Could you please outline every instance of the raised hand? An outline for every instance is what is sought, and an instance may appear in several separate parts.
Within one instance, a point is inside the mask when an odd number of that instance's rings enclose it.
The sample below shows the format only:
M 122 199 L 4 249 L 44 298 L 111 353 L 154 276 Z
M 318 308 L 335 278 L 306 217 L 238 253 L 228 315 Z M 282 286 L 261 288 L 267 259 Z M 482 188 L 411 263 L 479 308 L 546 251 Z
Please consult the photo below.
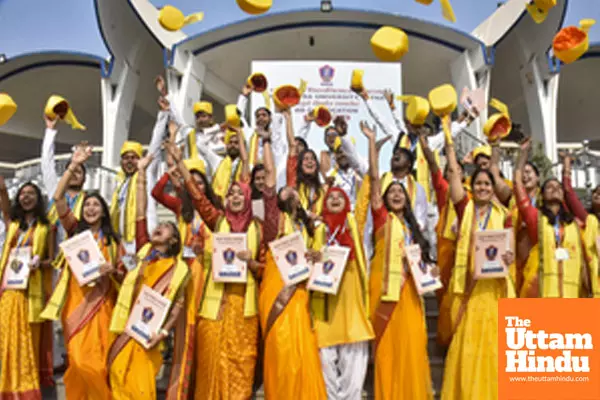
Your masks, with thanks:
M 76 165 L 80 165 L 85 163 L 92 155 L 92 150 L 90 146 L 84 141 L 75 147 L 73 155 L 71 159 L 71 162 Z
M 177 122 L 173 120 L 170 120 L 168 124 L 169 138 L 170 141 L 175 141 L 175 138 L 177 133 L 179 129 L 179 126 Z
M 49 118 L 48 116 L 44 114 L 43 116 L 46 126 L 47 129 L 51 129 L 54 130 L 59 118 L 58 116 L 54 119 Z
M 158 91 L 163 97 L 167 96 L 166 85 L 166 83 L 162 75 L 158 75 L 155 79 L 154 83 Z
M 158 104 L 160 109 L 163 111 L 168 111 L 170 108 L 170 104 L 168 100 L 164 96 L 160 96 L 158 100 Z
M 240 251 L 236 252 L 236 257 L 240 260 L 244 262 L 249 262 L 252 258 L 252 254 L 250 250 L 242 250 L 244 251 Z
M 532 138 L 530 137 L 526 137 L 520 144 L 520 150 L 525 153 L 528 153 L 530 150 L 532 146 Z
M 164 142 L 163 143 L 163 147 L 173 159 L 176 163 L 177 162 L 181 161 L 181 149 L 172 141 L 166 141 Z
M 314 110 L 312 110 L 305 114 L 304 118 L 305 122 L 309 123 L 315 121 Z
M 245 84 L 242 89 L 242 93 L 244 96 L 248 96 L 252 93 L 253 89 L 249 84 Z
M 395 106 L 394 98 L 394 94 L 390 89 L 386 89 L 383 94 L 389 106 L 393 109 Z
M 138 170 L 141 171 L 145 171 L 153 159 L 154 158 L 153 154 L 148 154 L 142 158 L 138 161 Z
M 376 151 L 379 152 L 380 150 L 388 141 L 392 139 L 392 137 L 391 135 L 387 135 L 387 136 L 383 138 L 376 141 Z
M 371 129 L 366 121 L 361 121 L 360 123 L 360 127 L 362 132 L 368 140 L 375 140 L 376 134 L 376 129 L 374 125 Z M 388 135 L 388 141 L 390 137 Z
M 333 123 L 337 133 L 339 136 L 343 136 L 347 134 L 348 125 L 345 118 L 342 116 L 338 116 L 334 119 Z

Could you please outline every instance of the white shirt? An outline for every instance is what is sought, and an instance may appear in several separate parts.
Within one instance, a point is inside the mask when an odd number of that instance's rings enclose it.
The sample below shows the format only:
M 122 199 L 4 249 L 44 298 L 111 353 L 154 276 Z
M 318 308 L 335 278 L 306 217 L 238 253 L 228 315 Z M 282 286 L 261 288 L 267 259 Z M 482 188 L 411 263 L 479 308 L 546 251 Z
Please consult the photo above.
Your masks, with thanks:
M 345 171 L 338 168 L 331 168 L 327 175 L 329 177 L 334 177 L 334 186 L 342 189 L 347 194 L 350 199 L 352 203 L 352 209 L 354 209 L 358 192 L 362 183 L 362 177 L 351 168 L 349 168 Z

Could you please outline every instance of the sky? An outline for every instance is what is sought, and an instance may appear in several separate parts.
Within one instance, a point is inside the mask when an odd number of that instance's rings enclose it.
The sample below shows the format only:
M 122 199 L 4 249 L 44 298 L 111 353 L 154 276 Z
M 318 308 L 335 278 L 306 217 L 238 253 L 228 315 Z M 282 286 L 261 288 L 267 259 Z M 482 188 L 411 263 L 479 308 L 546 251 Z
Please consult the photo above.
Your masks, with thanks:
M 66 51 L 87 53 L 107 58 L 109 53 L 104 44 L 97 25 L 94 7 L 94 0 L 62 0 L 58 1 L 36 0 L 0 0 L 0 54 L 4 54 L 10 58 L 23 54 L 40 51 Z M 451 0 L 457 19 L 456 25 L 442 19 L 439 0 L 435 0 L 431 5 L 427 6 L 418 3 L 414 0 L 332 0 L 334 8 L 365 9 L 397 14 L 426 20 L 450 26 L 469 33 L 496 9 L 498 0 Z M 205 20 L 199 23 L 183 29 L 186 34 L 191 35 L 251 17 L 239 9 L 235 0 L 152 0 L 151 3 L 158 7 L 168 4 L 179 7 L 185 14 L 200 11 L 205 12 Z M 599 23 L 590 33 L 591 42 L 600 42 L 600 5 L 600 0 L 569 0 L 566 21 L 566 25 L 576 25 L 581 18 L 595 18 Z M 319 8 L 320 0 L 274 0 L 271 12 L 279 12 L 295 10 Z

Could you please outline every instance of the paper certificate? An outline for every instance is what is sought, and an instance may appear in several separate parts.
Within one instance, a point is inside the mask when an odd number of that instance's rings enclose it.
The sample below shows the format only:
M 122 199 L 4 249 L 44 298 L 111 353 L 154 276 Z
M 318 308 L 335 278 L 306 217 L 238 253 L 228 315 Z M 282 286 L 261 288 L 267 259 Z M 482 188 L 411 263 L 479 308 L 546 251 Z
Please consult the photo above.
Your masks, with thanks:
M 87 230 L 61 243 L 60 247 L 64 254 L 73 274 L 81 287 L 100 277 L 100 266 L 106 262 L 90 230 Z
M 301 282 L 309 278 L 311 269 L 305 257 L 306 251 L 305 245 L 301 233 L 297 232 L 268 243 L 271 251 L 285 285 L 287 286 Z
M 502 256 L 511 251 L 511 245 L 512 229 L 506 229 L 502 230 L 487 230 L 474 233 L 475 245 L 475 266 L 474 279 L 502 278 L 507 276 L 508 272 L 508 268 L 504 263 Z
M 135 303 L 132 308 L 125 330 L 128 335 L 140 343 L 144 348 L 148 349 L 148 343 L 152 338 L 152 336 L 158 334 L 164 324 L 170 308 L 171 302 L 153 289 L 145 285 L 143 285 L 139 295 Z
M 214 282 L 222 282 L 245 283 L 247 280 L 247 267 L 246 263 L 237 258 L 237 252 L 247 250 L 247 245 L 246 234 L 242 233 L 229 233 L 225 234 L 213 234 L 213 256 L 212 260 L 213 278 Z
M 420 295 L 437 290 L 443 287 L 442 283 L 438 276 L 433 276 L 432 271 L 437 265 L 425 263 L 422 259 L 421 247 L 417 244 L 413 244 L 405 247 L 406 255 L 417 290 Z
M 336 295 L 338 291 L 348 259 L 350 249 L 342 246 L 330 246 L 324 249 L 322 262 L 315 263 L 307 286 L 309 290 L 318 291 L 330 294 Z
M 4 287 L 7 289 L 23 290 L 27 288 L 30 271 L 29 264 L 31 260 L 32 247 L 18 247 L 11 250 L 5 269 L 4 276 Z
M 259 219 L 259 220 L 264 221 L 265 215 L 264 201 L 261 199 L 257 199 L 259 200 L 253 200 L 252 202 L 252 206 L 253 216 Z

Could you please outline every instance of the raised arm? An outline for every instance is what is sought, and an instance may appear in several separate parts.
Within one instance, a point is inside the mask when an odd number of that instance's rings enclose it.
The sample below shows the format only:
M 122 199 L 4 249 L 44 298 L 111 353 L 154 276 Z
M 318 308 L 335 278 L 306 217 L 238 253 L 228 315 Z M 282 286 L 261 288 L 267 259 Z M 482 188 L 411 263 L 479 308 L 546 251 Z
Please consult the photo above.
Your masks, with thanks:
M 290 157 L 298 155 L 297 147 L 295 143 L 295 138 L 294 134 L 293 123 L 290 109 L 280 111 L 283 116 L 285 121 L 286 136 L 287 138 L 289 152 L 288 155 Z
M 384 122 L 380 115 L 374 108 L 365 88 L 362 92 L 358 93 L 359 97 L 363 100 L 366 106 L 368 112 L 375 122 L 376 125 L 379 126 L 386 136 L 391 136 L 393 141 L 396 141 L 399 133 L 395 127 L 391 126 Z
M 531 146 L 531 137 L 522 142 L 514 172 L 514 194 L 516 198 L 518 209 L 527 228 L 528 235 L 533 243 L 534 245 L 538 240 L 538 210 L 532 205 L 524 186 L 522 177 L 524 168 L 526 164 Z
M 55 167 L 55 140 L 57 133 L 55 127 L 59 119 L 52 120 L 45 115 L 44 114 L 44 119 L 46 127 L 42 144 L 41 159 L 41 169 L 43 182 L 47 193 L 55 193 L 58 182 L 58 176 Z
M 247 114 L 247 110 L 248 98 L 252 91 L 252 87 L 251 87 L 246 83 L 242 88 L 241 94 L 238 97 L 237 107 L 240 112 L 240 118 L 243 122 L 245 126 L 251 126 L 248 122 Z
M 246 141 L 244 140 L 243 129 L 244 128 L 238 127 L 233 128 L 236 132 L 239 142 L 239 149 L 240 155 L 239 153 L 240 160 L 242 164 L 241 177 L 240 176 L 241 181 L 246 183 L 250 182 L 250 170 L 248 153 L 246 145 Z
M 181 201 L 179 198 L 169 195 L 166 191 L 166 186 L 170 178 L 170 173 L 165 173 L 159 180 L 154 187 L 151 192 L 152 197 L 158 202 L 170 210 L 179 217 L 181 210 Z
M 494 177 L 495 185 L 495 193 L 498 198 L 503 205 L 508 205 L 512 196 L 512 191 L 511 189 L 502 177 L 500 171 L 500 153 L 501 151 L 498 140 L 490 142 L 492 149 L 492 154 L 490 164 L 490 171 Z
M 153 158 L 153 154 L 149 153 L 144 157 L 138 161 L 138 168 L 136 202 L 136 220 L 138 221 L 146 219 L 147 203 L 148 202 L 147 189 L 146 173 L 147 169 Z
M 70 227 L 65 226 L 63 218 L 69 213 L 70 209 L 66 200 L 65 195 L 68 185 L 68 183 L 78 166 L 81 166 L 88 160 L 92 153 L 91 147 L 87 146 L 85 142 L 76 147 L 72 157 L 69 167 L 67 168 L 56 186 L 56 190 L 53 194 L 53 200 L 55 204 L 57 213 L 66 231 L 70 231 Z
M 565 154 L 563 158 L 563 177 L 562 182 L 565 193 L 565 199 L 568 206 L 572 213 L 580 220 L 585 223 L 587 219 L 588 213 L 575 192 L 572 186 L 571 175 L 571 157 L 569 154 Z
M 8 192 L 5 181 L 4 176 L 0 175 L 0 205 L 6 230 L 8 230 L 8 226 L 10 222 L 11 208 Z
M 379 174 L 378 159 L 378 155 L 375 138 L 376 136 L 375 127 L 371 128 L 365 121 L 361 121 L 360 126 L 363 133 L 368 140 L 369 164 L 369 174 L 371 185 L 370 197 L 371 199 L 371 208 L 377 210 L 382 206 L 383 202 L 381 196 L 381 184 Z
M 402 117 L 401 108 L 397 108 L 395 104 L 394 93 L 389 89 L 384 91 L 384 96 L 392 113 L 396 128 L 398 132 L 407 132 L 407 128 Z
M 301 126 L 296 134 L 296 136 L 301 137 L 306 140 L 311 129 L 312 123 L 314 120 L 313 110 L 310 110 L 304 117 L 304 124 Z
M 460 174 L 460 166 L 457 159 L 455 149 L 451 137 L 446 136 L 445 147 L 446 154 L 448 162 L 449 179 L 450 193 L 450 197 L 453 203 L 457 204 L 462 201 L 466 194 L 461 181 Z
M 263 131 L 260 133 L 263 139 L 264 164 L 266 177 L 266 188 L 275 188 L 277 181 L 277 176 L 273 153 L 272 149 L 271 136 L 271 131 Z

